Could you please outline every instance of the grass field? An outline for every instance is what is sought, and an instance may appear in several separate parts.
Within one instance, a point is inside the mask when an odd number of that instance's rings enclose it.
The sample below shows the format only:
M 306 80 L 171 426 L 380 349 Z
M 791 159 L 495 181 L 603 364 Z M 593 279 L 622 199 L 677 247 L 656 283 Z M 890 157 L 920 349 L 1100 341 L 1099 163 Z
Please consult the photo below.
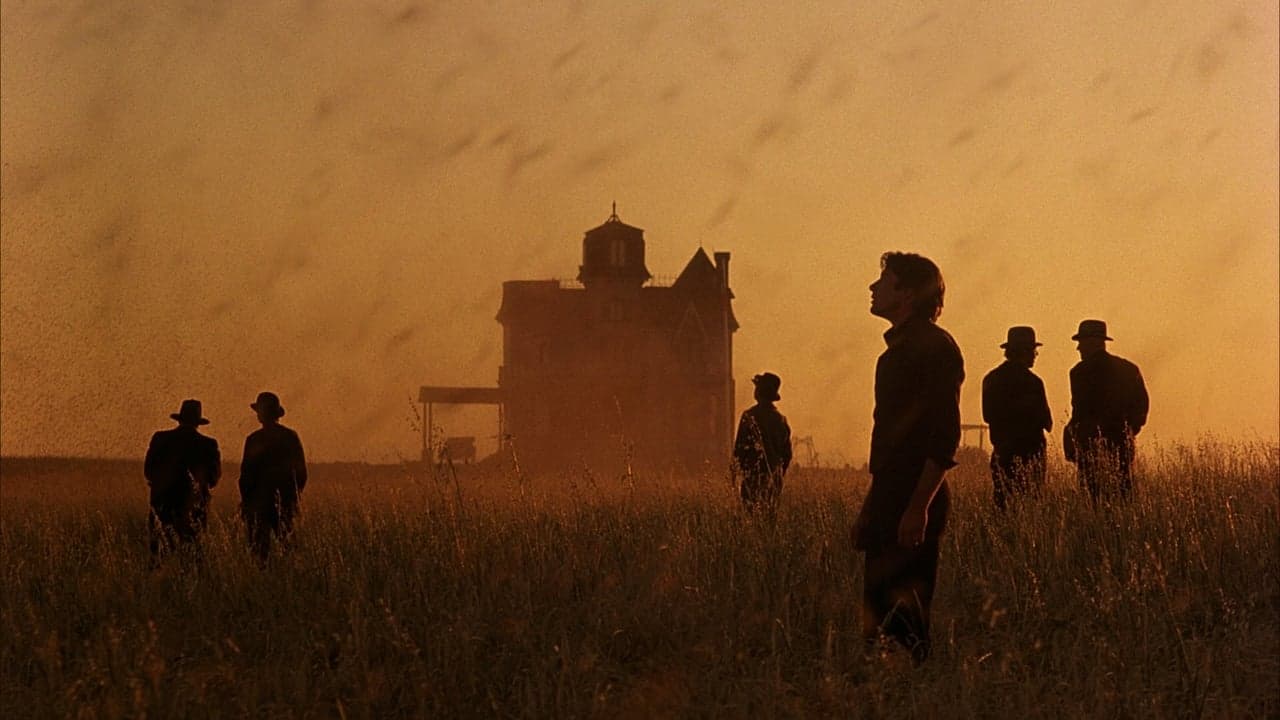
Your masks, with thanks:
M 865 658 L 857 630 L 861 571 L 847 534 L 867 479 L 850 471 L 802 471 L 789 478 L 776 528 L 743 521 L 724 480 L 572 477 L 523 481 L 509 473 L 433 477 L 394 467 L 316 466 L 293 552 L 259 571 L 246 552 L 236 516 L 235 467 L 217 490 L 204 562 L 186 569 L 177 557 L 152 572 L 146 548 L 146 499 L 138 464 L 5 459 L 0 466 L 0 717 L 609 717 L 1133 717 L 1280 717 L 1280 447 L 1207 442 L 1153 453 L 1139 468 L 1139 499 L 1128 507 L 1093 510 L 1064 469 L 1054 467 L 1046 495 L 1005 516 L 993 513 L 985 469 L 972 464 L 949 475 L 956 498 L 949 532 L 944 538 L 934 618 L 935 657 L 915 671 L 900 652 Z

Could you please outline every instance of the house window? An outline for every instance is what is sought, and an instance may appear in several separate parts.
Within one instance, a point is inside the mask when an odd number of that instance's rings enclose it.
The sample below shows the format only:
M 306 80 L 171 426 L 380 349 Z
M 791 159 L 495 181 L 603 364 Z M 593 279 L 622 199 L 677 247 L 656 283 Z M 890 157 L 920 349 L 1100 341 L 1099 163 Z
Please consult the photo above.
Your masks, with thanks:
M 610 265 L 614 267 L 621 267 L 625 265 L 625 242 L 621 239 L 614 239 L 610 245 Z

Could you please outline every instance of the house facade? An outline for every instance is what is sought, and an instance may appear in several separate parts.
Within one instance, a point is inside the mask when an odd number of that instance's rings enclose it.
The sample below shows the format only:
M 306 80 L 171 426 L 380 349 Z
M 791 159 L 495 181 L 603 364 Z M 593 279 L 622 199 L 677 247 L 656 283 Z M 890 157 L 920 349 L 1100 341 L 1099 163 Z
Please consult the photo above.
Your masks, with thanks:
M 607 473 L 634 468 L 723 468 L 730 454 L 734 419 L 732 337 L 739 326 L 732 312 L 728 252 L 717 252 L 712 259 L 699 247 L 673 283 L 655 284 L 646 265 L 644 231 L 621 221 L 615 211 L 603 224 L 585 232 L 577 282 L 546 280 L 505 282 L 497 319 L 503 327 L 503 365 L 499 368 L 498 393 L 506 443 L 523 467 L 542 469 L 585 467 Z

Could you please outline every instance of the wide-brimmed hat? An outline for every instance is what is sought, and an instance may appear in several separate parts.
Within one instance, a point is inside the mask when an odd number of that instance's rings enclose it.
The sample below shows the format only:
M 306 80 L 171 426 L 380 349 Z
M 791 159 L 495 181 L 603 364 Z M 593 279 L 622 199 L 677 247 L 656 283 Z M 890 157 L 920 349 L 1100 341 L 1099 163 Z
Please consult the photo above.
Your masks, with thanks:
M 1015 326 L 1008 329 L 1006 342 L 1000 345 L 1001 348 L 1018 347 L 1035 347 L 1042 346 L 1042 343 L 1037 342 L 1034 328 L 1027 326 Z
M 186 399 L 181 404 L 179 412 L 170 415 L 171 418 L 181 423 L 187 423 L 199 425 L 209 424 L 209 420 L 203 417 L 201 401 L 194 399 Z
M 752 382 L 761 392 L 761 399 L 766 400 L 775 401 L 780 400 L 779 388 L 782 380 L 777 375 L 769 372 L 765 372 L 752 377 Z
M 1109 342 L 1113 339 L 1108 336 L 1106 322 L 1101 320 L 1087 319 L 1080 322 L 1078 330 L 1076 334 L 1072 336 L 1071 340 L 1079 340 L 1083 338 L 1100 338 Z
M 250 405 L 251 408 L 269 415 L 274 414 L 275 419 L 284 416 L 285 410 L 281 404 L 277 394 L 270 392 L 261 392 L 257 397 L 256 401 Z

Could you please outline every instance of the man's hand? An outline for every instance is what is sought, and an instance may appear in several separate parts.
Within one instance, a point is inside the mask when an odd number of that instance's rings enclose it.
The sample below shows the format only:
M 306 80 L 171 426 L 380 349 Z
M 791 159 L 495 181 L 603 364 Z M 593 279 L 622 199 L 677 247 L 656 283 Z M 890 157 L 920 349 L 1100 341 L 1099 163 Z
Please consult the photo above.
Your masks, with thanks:
M 912 503 L 903 514 L 898 527 L 898 544 L 903 547 L 915 547 L 924 542 L 926 529 L 928 520 L 927 515 L 927 508 L 919 508 Z
M 925 463 L 911 499 L 899 522 L 898 533 L 898 544 L 902 547 L 915 547 L 924 542 L 928 518 L 928 511 L 938 490 L 942 484 L 945 470 L 932 459 L 927 459 Z

